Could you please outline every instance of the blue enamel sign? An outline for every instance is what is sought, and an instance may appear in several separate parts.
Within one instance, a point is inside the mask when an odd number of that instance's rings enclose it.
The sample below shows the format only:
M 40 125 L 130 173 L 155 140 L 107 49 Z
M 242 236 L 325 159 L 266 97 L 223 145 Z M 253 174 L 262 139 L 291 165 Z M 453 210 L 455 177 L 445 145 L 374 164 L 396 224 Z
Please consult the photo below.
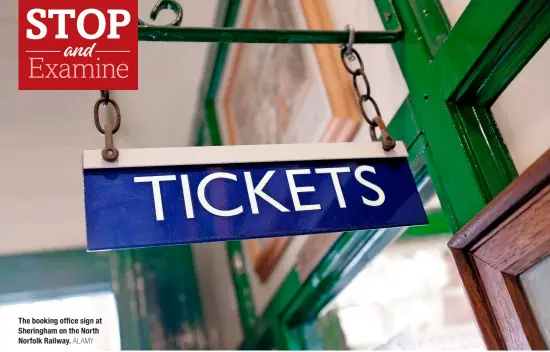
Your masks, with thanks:
M 417 225 L 426 224 L 427 218 L 405 155 L 404 147 L 400 143 L 396 151 L 384 152 L 378 144 L 365 148 L 364 144 L 340 143 L 332 144 L 244 146 L 121 150 L 118 163 L 108 163 L 101 160 L 101 151 L 84 151 L 84 194 L 88 250 L 105 250 L 259 238 Z

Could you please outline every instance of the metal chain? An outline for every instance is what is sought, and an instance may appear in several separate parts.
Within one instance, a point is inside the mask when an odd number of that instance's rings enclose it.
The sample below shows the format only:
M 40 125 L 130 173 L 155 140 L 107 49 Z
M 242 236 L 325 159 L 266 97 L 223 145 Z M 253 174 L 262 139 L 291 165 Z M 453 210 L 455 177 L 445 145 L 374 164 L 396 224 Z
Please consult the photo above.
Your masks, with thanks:
M 108 103 L 110 99 L 109 98 L 109 90 L 100 90 L 101 98 L 102 99 L 103 99 L 104 106 L 107 107 Z
M 350 43 L 342 45 L 341 50 L 341 58 L 345 68 L 349 74 L 351 74 L 353 78 L 353 84 L 360 108 L 361 114 L 362 116 L 370 126 L 370 133 L 372 141 L 378 141 L 376 134 L 376 127 L 380 128 L 382 135 L 382 146 L 385 151 L 389 151 L 395 148 L 396 142 L 389 134 L 386 126 L 382 119 L 380 110 L 377 103 L 371 95 L 371 89 L 369 81 L 365 72 L 364 62 L 358 52 L 352 47 L 353 43 L 351 39 Z M 373 119 L 369 118 L 366 108 L 367 103 L 370 103 L 374 109 L 376 115 Z M 349 62 L 353 61 L 358 63 L 358 68 L 352 69 L 348 63 Z M 364 92 L 362 92 L 359 86 L 362 78 L 364 86 Z M 353 34 L 353 31 L 350 31 L 350 39 Z
M 101 98 L 97 100 L 94 106 L 94 122 L 96 127 L 99 132 L 105 135 L 105 146 L 102 152 L 102 156 L 105 161 L 111 162 L 116 161 L 119 155 L 118 149 L 114 146 L 113 135 L 119 130 L 121 123 L 121 114 L 120 109 L 116 101 L 110 99 L 109 92 L 108 90 L 100 90 Z M 100 105 L 107 107 L 110 103 L 115 110 L 116 118 L 114 125 L 108 121 L 102 126 L 99 119 L 99 109 Z

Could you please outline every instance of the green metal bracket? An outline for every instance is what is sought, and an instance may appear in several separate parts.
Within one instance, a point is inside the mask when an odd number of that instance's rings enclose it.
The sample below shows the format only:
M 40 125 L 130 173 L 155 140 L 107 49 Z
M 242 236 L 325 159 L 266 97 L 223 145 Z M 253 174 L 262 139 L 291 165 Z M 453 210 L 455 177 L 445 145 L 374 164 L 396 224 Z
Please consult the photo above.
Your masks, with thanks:
M 138 37 L 140 41 L 188 42 L 246 43 L 308 44 L 340 44 L 349 42 L 350 33 L 345 30 L 334 31 L 316 30 L 296 30 L 262 29 L 220 28 L 180 27 L 183 20 L 183 8 L 176 0 L 159 0 L 152 9 L 149 18 L 154 21 L 162 10 L 171 10 L 174 14 L 176 19 L 164 26 L 154 26 L 139 19 L 138 24 Z M 385 31 L 356 31 L 354 40 L 354 44 L 381 43 L 394 43 L 400 41 L 403 37 L 403 32 L 399 26 L 397 29 Z
M 223 28 L 175 27 L 139 26 L 139 41 L 191 42 L 261 43 L 296 44 L 339 44 L 347 42 L 350 34 L 346 31 L 297 30 L 256 29 Z M 394 43 L 399 41 L 403 35 L 402 31 L 397 30 L 395 31 L 358 31 L 355 35 L 355 44 L 376 43 Z

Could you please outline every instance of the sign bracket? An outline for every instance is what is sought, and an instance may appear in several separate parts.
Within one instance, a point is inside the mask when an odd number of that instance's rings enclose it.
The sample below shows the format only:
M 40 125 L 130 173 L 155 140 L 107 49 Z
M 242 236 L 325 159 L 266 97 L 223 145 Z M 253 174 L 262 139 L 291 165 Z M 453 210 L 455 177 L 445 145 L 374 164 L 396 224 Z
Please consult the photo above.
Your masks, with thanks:
M 159 13 L 163 10 L 170 10 L 175 16 L 174 20 L 167 25 L 159 26 L 150 24 L 138 19 L 138 41 L 181 42 L 204 42 L 227 43 L 262 43 L 285 44 L 347 44 L 350 34 L 348 30 L 299 30 L 263 29 L 221 28 L 180 27 L 183 21 L 183 8 L 176 0 L 159 0 L 152 9 L 149 16 L 151 20 L 155 21 Z M 398 19 L 398 26 L 395 30 L 379 31 L 355 31 L 354 44 L 389 44 L 401 41 L 403 37 L 403 31 Z M 389 11 L 385 17 L 387 22 L 392 18 Z
M 353 78 L 353 84 L 362 116 L 370 126 L 370 134 L 373 142 L 377 142 L 376 128 L 380 129 L 382 137 L 382 147 L 386 152 L 395 148 L 396 142 L 390 135 L 384 122 L 378 105 L 371 95 L 370 83 L 365 72 L 364 64 L 360 55 L 353 47 L 358 41 L 361 32 L 356 32 L 353 26 L 348 24 L 343 32 L 347 38 L 341 46 L 341 60 L 346 70 Z M 103 160 L 111 162 L 116 161 L 119 154 L 113 143 L 113 135 L 120 126 L 120 110 L 116 102 L 109 98 L 109 91 L 101 90 L 101 97 L 94 106 L 94 118 L 97 129 L 105 135 L 105 147 L 102 152 Z M 323 43 L 332 43 L 326 40 L 339 31 L 331 31 L 329 36 L 315 36 L 324 31 L 307 31 L 298 35 L 295 31 L 288 31 L 270 30 L 271 32 L 243 29 L 239 29 L 243 39 L 254 38 L 254 35 L 248 36 L 252 32 L 262 33 L 254 43 L 259 43 L 269 39 L 271 34 L 277 36 L 275 43 L 284 43 L 286 39 L 294 43 L 300 42 L 300 35 L 309 32 L 307 43 L 312 43 L 319 39 Z M 169 9 L 176 14 L 176 19 L 169 26 L 161 27 L 153 27 L 139 19 L 140 30 L 146 28 L 154 28 L 158 30 L 165 31 L 162 37 L 172 29 L 180 30 L 177 26 L 183 21 L 183 9 L 175 0 L 159 0 L 151 12 L 150 17 L 154 20 L 162 9 Z M 115 109 L 117 116 L 116 124 L 112 129 L 108 123 L 103 129 L 99 123 L 98 108 L 101 103 L 106 107 L 110 102 Z M 369 117 L 365 105 L 369 103 L 373 107 L 375 114 L 374 118 Z M 295 33 L 296 38 L 286 36 L 281 32 Z M 214 38 L 216 31 L 223 31 L 227 29 L 211 29 L 214 34 L 210 39 Z M 349 63 L 355 61 L 359 64 L 353 69 Z M 221 41 L 234 41 L 230 38 L 223 36 Z M 360 87 L 361 78 L 363 82 L 363 90 Z M 181 41 L 187 41 L 185 35 Z M 199 33 L 204 29 L 198 29 Z M 159 39 L 155 35 L 154 40 Z

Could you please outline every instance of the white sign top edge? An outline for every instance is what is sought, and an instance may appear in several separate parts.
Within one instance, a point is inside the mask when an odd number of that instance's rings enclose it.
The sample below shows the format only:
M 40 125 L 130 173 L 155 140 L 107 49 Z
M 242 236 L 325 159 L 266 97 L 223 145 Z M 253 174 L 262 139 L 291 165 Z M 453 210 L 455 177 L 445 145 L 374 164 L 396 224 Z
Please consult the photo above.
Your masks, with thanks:
M 212 165 L 273 162 L 289 162 L 315 160 L 319 161 L 382 158 L 407 157 L 408 154 L 403 142 L 398 142 L 394 150 L 387 152 L 382 149 L 381 142 L 362 143 L 354 142 L 345 143 L 280 144 L 221 146 L 187 147 L 164 148 L 119 149 L 118 161 L 108 162 L 101 157 L 101 150 L 83 150 L 83 169 L 123 168 L 144 167 L 203 165 Z

